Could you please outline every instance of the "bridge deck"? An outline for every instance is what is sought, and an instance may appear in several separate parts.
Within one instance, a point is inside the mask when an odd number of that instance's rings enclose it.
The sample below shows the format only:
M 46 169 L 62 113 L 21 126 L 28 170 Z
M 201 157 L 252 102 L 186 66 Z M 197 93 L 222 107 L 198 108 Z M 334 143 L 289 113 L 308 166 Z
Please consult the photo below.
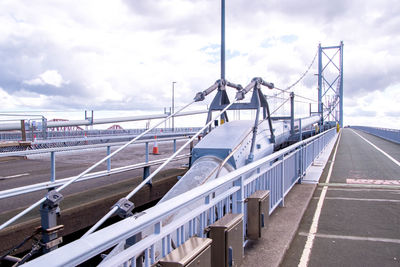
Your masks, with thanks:
M 281 266 L 295 266 L 301 263 L 310 266 L 400 266 L 400 260 L 400 149 L 400 145 L 382 139 L 362 132 L 347 128 L 343 129 L 334 161 L 329 163 L 325 169 L 329 169 L 333 163 L 331 175 L 326 170 L 321 178 L 320 183 L 327 182 L 329 186 L 318 186 L 292 243 Z M 379 188 L 370 184 L 386 184 L 385 188 Z M 334 186 L 338 183 L 346 184 L 342 186 Z M 312 248 L 305 250 L 305 245 Z M 352 183 L 357 186 L 347 186 Z

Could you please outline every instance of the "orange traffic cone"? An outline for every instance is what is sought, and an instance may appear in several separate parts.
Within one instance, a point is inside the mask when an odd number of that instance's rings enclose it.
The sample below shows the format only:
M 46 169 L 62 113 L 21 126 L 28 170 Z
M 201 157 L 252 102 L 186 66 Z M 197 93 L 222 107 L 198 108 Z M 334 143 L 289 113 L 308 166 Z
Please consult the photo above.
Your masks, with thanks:
M 37 141 L 36 134 L 34 134 L 34 136 L 33 141 L 36 142 Z
M 153 147 L 153 153 L 154 155 L 158 155 L 159 153 L 159 151 L 157 142 L 156 138 L 157 140 L 157 136 L 155 136 L 154 139 L 155 139 Z

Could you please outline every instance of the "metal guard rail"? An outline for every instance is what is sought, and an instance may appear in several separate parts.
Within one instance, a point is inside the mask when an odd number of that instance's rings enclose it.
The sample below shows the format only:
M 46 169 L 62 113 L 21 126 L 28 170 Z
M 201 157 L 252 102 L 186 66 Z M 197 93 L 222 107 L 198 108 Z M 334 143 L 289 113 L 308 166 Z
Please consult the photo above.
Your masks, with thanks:
M 0 153 L 0 158 L 2 157 L 21 156 L 25 156 L 39 154 L 54 152 L 58 152 L 75 151 L 75 150 L 79 151 L 87 149 L 92 149 L 110 147 L 121 146 L 127 143 L 125 142 L 118 142 L 114 143 L 107 143 L 97 144 L 85 145 L 66 147 L 57 147 L 41 149 L 32 150 L 28 150 L 8 152 L 4 152 Z M 129 145 L 131 146 L 139 144 L 144 144 L 156 141 L 159 142 L 184 140 L 188 140 L 193 134 L 187 135 L 188 136 L 177 137 L 157 138 L 156 140 L 152 138 L 150 139 L 146 139 L 138 140 L 134 143 Z
M 400 144 L 400 130 L 384 128 L 371 127 L 361 126 L 351 126 L 351 128 L 358 130 L 364 131 L 365 132 L 379 137 L 393 142 L 399 144 Z
M 129 238 L 147 229 L 151 229 L 153 233 L 144 238 L 133 245 L 118 253 L 113 251 L 99 266 L 116 266 L 131 261 L 131 266 L 135 266 L 136 257 L 144 253 L 144 266 L 149 266 L 155 262 L 155 247 L 161 247 L 161 258 L 172 251 L 171 244 L 172 238 L 177 247 L 181 245 L 189 238 L 194 235 L 205 237 L 204 231 L 206 227 L 230 212 L 244 214 L 244 220 L 248 220 L 245 199 L 257 190 L 270 190 L 270 214 L 277 207 L 284 204 L 284 197 L 290 190 L 303 176 L 307 169 L 323 150 L 326 145 L 336 136 L 336 129 L 332 129 L 308 139 L 297 143 L 286 148 L 193 189 L 165 202 L 146 210 L 144 214 L 138 217 L 130 217 L 75 241 L 27 263 L 26 266 L 40 266 L 44 265 L 65 266 L 77 265 L 119 244 Z M 168 216 L 185 207 L 191 207 L 191 211 L 176 219 L 166 226 L 162 226 L 162 221 Z M 218 191 L 223 193 L 214 194 Z
M 39 183 L 20 187 L 0 191 L 0 199 L 3 199 L 33 192 L 42 190 L 47 189 L 55 188 L 61 186 L 77 176 L 73 176 L 53 181 Z M 154 166 L 162 164 L 166 159 L 164 158 L 146 162 L 144 162 L 126 166 L 121 167 L 113 168 L 109 170 L 104 170 L 86 174 L 79 179 L 75 181 L 75 183 L 93 179 L 134 170 L 142 168 L 149 166 Z M 174 161 L 190 158 L 190 154 L 184 154 L 176 157 Z

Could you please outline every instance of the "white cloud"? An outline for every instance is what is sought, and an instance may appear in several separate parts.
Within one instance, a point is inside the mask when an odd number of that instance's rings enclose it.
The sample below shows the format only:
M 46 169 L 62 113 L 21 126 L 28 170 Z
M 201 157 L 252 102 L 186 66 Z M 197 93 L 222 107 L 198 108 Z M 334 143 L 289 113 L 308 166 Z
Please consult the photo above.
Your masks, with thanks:
M 38 107 L 45 109 L 134 109 L 151 112 L 160 111 L 171 104 L 171 82 L 176 80 L 176 105 L 183 105 L 190 101 L 196 92 L 206 88 L 219 78 L 220 1 L 151 0 L 119 1 L 80 1 L 80 5 L 67 1 L 52 1 L 44 0 L 39 2 L 19 1 L 6 1 L 0 3 L 0 44 L 0 85 L 7 96 L 9 106 L 18 109 Z M 383 122 L 397 111 L 384 104 L 388 94 L 393 86 L 400 83 L 400 52 L 399 21 L 400 3 L 395 0 L 371 1 L 294 1 L 233 0 L 226 3 L 226 29 L 227 49 L 226 76 L 228 80 L 245 85 L 255 76 L 260 76 L 282 88 L 294 81 L 304 72 L 315 53 L 319 42 L 325 45 L 339 45 L 340 39 L 344 41 L 344 66 L 345 120 L 355 123 L 360 120 L 363 111 L 382 110 L 369 116 Z M 295 89 L 295 93 L 316 99 L 316 63 L 308 75 Z M 366 101 L 366 95 L 380 101 Z
M 64 80 L 63 78 L 57 70 L 47 70 L 41 74 L 36 78 L 30 80 L 26 80 L 22 82 L 28 85 L 38 85 L 36 86 L 45 85 L 51 85 L 56 87 L 60 87 L 64 84 L 68 84 L 70 82 Z

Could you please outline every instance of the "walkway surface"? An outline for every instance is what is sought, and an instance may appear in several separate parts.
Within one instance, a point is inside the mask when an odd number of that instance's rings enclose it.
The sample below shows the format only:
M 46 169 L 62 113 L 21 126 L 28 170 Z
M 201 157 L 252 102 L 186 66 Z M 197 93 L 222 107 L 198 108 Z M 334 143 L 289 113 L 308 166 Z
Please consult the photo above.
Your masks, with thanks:
M 316 190 L 301 222 L 295 237 L 280 266 L 400 266 L 400 145 L 382 139 L 353 129 L 345 128 L 341 132 L 336 154 L 333 151 Z
M 245 248 L 245 255 L 241 267 L 250 266 L 279 266 L 283 259 L 286 252 L 295 236 L 301 220 L 312 198 L 317 185 L 318 180 L 326 169 L 325 167 L 329 159 L 334 146 L 336 142 L 337 135 L 326 147 L 314 162 L 307 170 L 306 174 L 303 178 L 303 183 L 295 185 L 285 198 L 285 202 L 284 207 L 279 207 L 269 216 L 268 226 L 262 230 L 262 237 L 257 240 L 252 240 L 248 242 Z

